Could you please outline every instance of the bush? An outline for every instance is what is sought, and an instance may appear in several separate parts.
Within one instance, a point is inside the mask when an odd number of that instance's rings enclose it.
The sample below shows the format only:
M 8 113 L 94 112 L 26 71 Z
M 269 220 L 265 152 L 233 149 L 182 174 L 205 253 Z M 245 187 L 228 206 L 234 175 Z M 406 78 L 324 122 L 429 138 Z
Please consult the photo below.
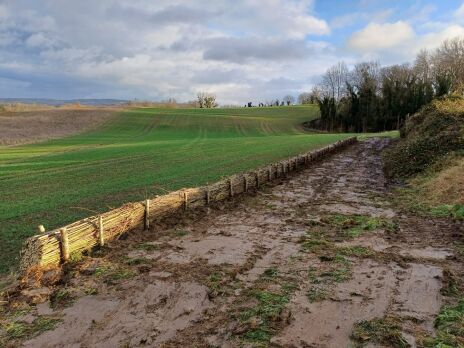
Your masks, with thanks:
M 396 146 L 386 151 L 384 156 L 385 170 L 388 177 L 395 178 L 406 178 L 423 171 L 432 165 L 441 157 L 450 153 L 464 148 L 464 98 L 453 96 L 433 101 L 407 120 L 401 132 L 401 138 Z

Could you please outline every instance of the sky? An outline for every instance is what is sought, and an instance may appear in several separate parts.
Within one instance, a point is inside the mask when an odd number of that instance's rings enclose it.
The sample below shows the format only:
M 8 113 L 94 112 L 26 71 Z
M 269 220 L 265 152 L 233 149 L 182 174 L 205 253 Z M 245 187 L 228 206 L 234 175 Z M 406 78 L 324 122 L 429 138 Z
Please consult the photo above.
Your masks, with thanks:
M 433 49 L 446 39 L 464 35 L 464 1 L 350 0 L 343 1 L 329 0 L 130 0 L 0 0 L 0 98 L 54 98 L 58 99 L 101 98 L 156 100 L 174 98 L 180 101 L 193 100 L 198 92 L 214 93 L 221 104 L 243 104 L 249 101 L 264 102 L 310 90 L 327 68 L 341 60 L 349 66 L 361 61 L 378 61 L 384 65 L 412 62 L 420 48 Z

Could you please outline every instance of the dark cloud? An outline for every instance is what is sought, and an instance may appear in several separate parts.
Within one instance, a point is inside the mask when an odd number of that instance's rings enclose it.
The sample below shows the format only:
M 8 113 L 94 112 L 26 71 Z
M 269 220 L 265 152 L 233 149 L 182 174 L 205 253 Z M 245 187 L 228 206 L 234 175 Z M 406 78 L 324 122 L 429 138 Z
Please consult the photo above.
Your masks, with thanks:
M 248 60 L 253 59 L 277 61 L 301 59 L 308 57 L 311 52 L 304 41 L 275 39 L 251 38 L 230 38 L 217 38 L 209 40 L 204 43 L 206 47 L 203 55 L 204 59 L 210 60 L 234 62 L 235 63 L 242 63 Z
M 142 25 L 157 26 L 161 26 L 173 24 L 188 24 L 203 23 L 205 19 L 220 15 L 219 11 L 210 10 L 206 8 L 195 7 L 188 5 L 172 5 L 164 8 L 158 11 L 148 11 L 145 9 L 138 7 L 116 5 L 109 8 L 107 12 L 110 17 L 117 18 L 124 21 L 125 23 L 130 22 L 137 26 Z

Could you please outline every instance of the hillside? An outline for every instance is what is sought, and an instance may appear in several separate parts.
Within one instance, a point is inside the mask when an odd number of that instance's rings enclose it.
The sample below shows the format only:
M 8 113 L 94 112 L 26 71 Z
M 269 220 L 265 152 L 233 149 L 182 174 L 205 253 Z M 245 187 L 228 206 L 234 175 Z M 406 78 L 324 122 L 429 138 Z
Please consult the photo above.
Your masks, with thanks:
M 391 177 L 401 181 L 406 181 L 407 186 L 403 188 L 403 193 L 402 199 L 414 208 L 423 211 L 427 211 L 437 216 L 449 215 L 460 218 L 464 218 L 464 177 L 463 173 L 464 163 L 464 98 L 453 96 L 436 100 L 424 107 L 417 113 L 408 119 L 401 133 L 401 138 L 397 144 L 385 153 L 385 166 L 387 174 Z
M 89 215 L 96 211 L 104 211 L 129 201 L 139 200 L 170 190 L 199 185 L 217 180 L 221 177 L 242 171 L 345 138 L 350 135 L 308 134 L 300 124 L 318 116 L 317 107 L 297 107 L 238 109 L 138 109 L 120 113 L 99 129 L 73 136 L 35 144 L 13 147 L 0 147 L 0 195 L 4 198 L 0 203 L 0 240 L 4 251 L 0 257 L 0 271 L 5 271 L 16 262 L 20 245 L 26 237 L 36 233 L 37 225 L 43 224 L 48 230 Z

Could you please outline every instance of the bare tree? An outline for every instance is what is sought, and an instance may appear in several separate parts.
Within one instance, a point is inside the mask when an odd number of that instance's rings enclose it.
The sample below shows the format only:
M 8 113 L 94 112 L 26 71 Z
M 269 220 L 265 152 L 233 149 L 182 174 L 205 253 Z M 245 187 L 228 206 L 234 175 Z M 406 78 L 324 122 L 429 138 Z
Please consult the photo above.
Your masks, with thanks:
M 301 104 L 310 104 L 311 102 L 311 94 L 306 92 L 302 92 L 298 97 L 298 103 Z
M 323 94 L 328 97 L 334 98 L 337 103 L 346 93 L 346 83 L 348 75 L 348 69 L 344 62 L 339 62 L 339 63 L 329 68 L 323 77 L 321 86 Z
M 288 107 L 291 103 L 292 105 L 295 101 L 295 98 L 291 95 L 288 95 L 283 98 L 283 103 L 284 101 L 287 105 Z
M 431 61 L 435 79 L 438 84 L 449 84 L 449 92 L 463 92 L 464 88 L 464 38 L 456 38 L 444 41 L 440 47 L 432 54 Z

